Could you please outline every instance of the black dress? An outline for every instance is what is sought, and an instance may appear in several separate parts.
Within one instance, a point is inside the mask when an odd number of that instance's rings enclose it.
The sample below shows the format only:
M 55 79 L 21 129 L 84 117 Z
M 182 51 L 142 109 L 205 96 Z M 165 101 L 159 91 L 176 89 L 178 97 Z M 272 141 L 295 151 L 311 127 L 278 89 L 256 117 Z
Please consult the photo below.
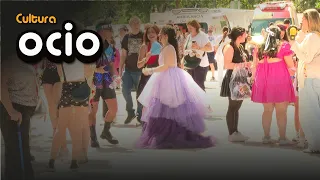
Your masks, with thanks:
M 230 89 L 230 85 L 231 76 L 233 72 L 233 70 L 231 69 L 229 69 L 227 70 L 222 83 L 220 95 L 222 97 L 230 97 L 231 95 Z M 234 49 L 234 53 L 232 61 L 232 63 L 242 63 L 244 62 L 242 54 L 238 48 L 233 46 L 231 42 L 230 44 Z

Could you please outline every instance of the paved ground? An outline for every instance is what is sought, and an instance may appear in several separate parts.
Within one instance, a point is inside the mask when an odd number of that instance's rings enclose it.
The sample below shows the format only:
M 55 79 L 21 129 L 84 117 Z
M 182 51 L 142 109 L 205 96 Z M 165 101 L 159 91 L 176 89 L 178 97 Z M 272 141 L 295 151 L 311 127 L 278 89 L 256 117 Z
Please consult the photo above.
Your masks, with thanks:
M 135 127 L 135 122 L 129 125 L 122 125 L 126 116 L 125 108 L 125 102 L 121 93 L 118 93 L 119 112 L 117 118 L 118 125 L 115 125 L 112 129 L 113 134 L 119 139 L 120 143 L 118 146 L 111 146 L 106 142 L 100 139 L 101 149 L 90 149 L 89 158 L 89 163 L 82 166 L 78 172 L 71 173 L 68 168 L 69 164 L 58 161 L 57 166 L 57 173 L 46 172 L 45 166 L 48 160 L 51 143 L 51 137 L 52 132 L 49 121 L 44 122 L 42 119 L 32 119 L 33 132 L 32 141 L 32 151 L 36 158 L 34 166 L 38 179 L 74 178 L 77 179 L 84 178 L 106 179 L 104 178 L 118 179 L 125 176 L 146 178 L 153 177 L 161 178 L 161 175 L 171 174 L 170 177 L 177 177 L 184 174 L 190 177 L 193 175 L 210 175 L 214 177 L 222 174 L 225 178 L 233 176 L 257 177 L 256 174 L 263 174 L 263 177 L 274 177 L 276 173 L 283 175 L 297 177 L 301 175 L 319 175 L 320 160 L 320 156 L 313 156 L 300 152 L 299 149 L 292 147 L 267 146 L 260 143 L 262 135 L 261 119 L 262 105 L 252 103 L 248 100 L 243 103 L 243 107 L 241 108 L 239 125 L 241 132 L 251 138 L 247 143 L 241 144 L 232 144 L 227 141 L 227 129 L 224 117 L 227 109 L 227 99 L 219 97 L 220 89 L 215 81 L 206 83 L 208 97 L 206 102 L 210 103 L 214 111 L 212 118 L 206 120 L 207 130 L 206 134 L 215 136 L 217 140 L 217 146 L 209 149 L 187 150 L 142 150 L 134 148 L 134 144 L 138 138 L 142 128 Z M 289 107 L 288 114 L 288 137 L 294 137 L 293 114 L 293 107 Z M 277 138 L 277 130 L 275 120 L 272 126 L 272 135 Z M 102 132 L 102 121 L 101 112 L 98 112 L 98 119 L 100 119 L 101 124 L 98 128 L 98 133 Z M 69 149 L 71 150 L 71 142 L 68 136 Z

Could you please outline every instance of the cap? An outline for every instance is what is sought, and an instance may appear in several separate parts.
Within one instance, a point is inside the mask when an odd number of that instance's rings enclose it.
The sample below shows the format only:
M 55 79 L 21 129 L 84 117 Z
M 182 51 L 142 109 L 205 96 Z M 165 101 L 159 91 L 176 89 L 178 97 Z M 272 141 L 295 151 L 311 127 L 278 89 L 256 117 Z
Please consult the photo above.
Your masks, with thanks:
M 277 25 L 280 29 L 282 31 L 286 31 L 287 29 L 288 28 L 284 25 L 281 24 Z
M 99 31 L 104 29 L 107 30 L 111 30 L 112 32 L 112 26 L 110 21 L 101 21 L 97 23 L 96 27 L 96 31 Z

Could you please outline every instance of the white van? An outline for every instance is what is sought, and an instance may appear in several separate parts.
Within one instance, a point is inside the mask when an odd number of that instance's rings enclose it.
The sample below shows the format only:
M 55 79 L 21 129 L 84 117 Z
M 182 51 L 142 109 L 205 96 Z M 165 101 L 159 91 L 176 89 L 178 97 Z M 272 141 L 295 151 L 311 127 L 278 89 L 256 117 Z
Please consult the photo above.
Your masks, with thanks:
M 173 10 L 162 13 L 151 13 L 150 16 L 150 23 L 156 24 L 160 26 L 162 26 L 171 23 L 169 24 L 174 24 L 180 26 L 181 29 L 185 32 L 187 31 L 186 24 L 188 21 L 194 19 L 198 21 L 205 32 L 207 32 L 210 25 L 214 26 L 214 30 L 213 34 L 216 35 L 220 35 L 222 32 L 223 27 L 226 26 L 230 28 L 230 25 L 228 20 L 225 14 L 219 9 L 197 8 L 183 8 L 179 9 L 173 9 Z

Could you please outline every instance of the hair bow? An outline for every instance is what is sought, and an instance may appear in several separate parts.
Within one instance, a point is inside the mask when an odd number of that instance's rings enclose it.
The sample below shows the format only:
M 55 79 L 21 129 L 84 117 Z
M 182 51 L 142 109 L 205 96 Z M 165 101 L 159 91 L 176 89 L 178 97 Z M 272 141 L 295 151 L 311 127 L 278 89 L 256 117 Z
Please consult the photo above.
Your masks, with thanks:
M 270 39 L 271 35 L 273 38 L 275 35 L 276 34 L 269 29 L 271 28 L 268 28 L 266 29 L 267 35 L 264 51 L 266 51 L 267 50 L 270 44 Z

